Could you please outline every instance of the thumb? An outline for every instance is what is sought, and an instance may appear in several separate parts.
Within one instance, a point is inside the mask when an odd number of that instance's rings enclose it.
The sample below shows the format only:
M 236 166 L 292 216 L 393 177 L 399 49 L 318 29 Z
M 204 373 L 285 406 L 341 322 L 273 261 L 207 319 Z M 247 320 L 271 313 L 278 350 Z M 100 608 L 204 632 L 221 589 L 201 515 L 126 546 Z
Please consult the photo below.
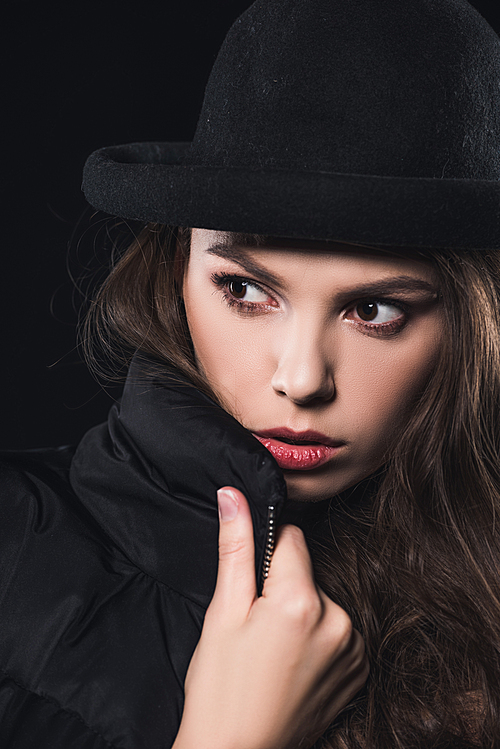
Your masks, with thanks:
M 216 588 L 212 602 L 212 608 L 223 609 L 229 614 L 239 614 L 246 616 L 256 596 L 255 561 L 253 527 L 250 509 L 244 494 L 232 487 L 223 487 L 217 492 L 219 511 L 219 562 Z

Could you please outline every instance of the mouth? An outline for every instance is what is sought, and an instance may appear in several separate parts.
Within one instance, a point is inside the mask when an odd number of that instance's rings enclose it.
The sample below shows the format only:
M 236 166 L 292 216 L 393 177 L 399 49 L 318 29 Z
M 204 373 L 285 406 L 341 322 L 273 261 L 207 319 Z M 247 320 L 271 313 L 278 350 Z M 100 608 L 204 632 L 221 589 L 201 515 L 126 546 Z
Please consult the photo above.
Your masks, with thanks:
M 311 470 L 325 464 L 334 457 L 345 443 L 341 441 L 332 439 L 320 433 L 313 431 L 295 432 L 287 428 L 279 428 L 258 432 L 252 434 L 270 451 L 282 470 L 297 470 L 302 471 Z

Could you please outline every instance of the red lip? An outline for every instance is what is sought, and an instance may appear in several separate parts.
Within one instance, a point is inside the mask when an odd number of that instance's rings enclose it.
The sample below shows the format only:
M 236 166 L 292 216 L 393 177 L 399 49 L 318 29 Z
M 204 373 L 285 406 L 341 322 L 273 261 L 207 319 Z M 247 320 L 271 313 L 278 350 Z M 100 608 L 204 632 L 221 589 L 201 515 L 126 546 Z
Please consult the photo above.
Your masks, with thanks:
M 309 444 L 309 445 L 318 443 L 333 447 L 337 447 L 345 443 L 341 441 L 336 441 L 329 438 L 321 433 L 312 430 L 308 430 L 301 432 L 297 432 L 285 427 L 266 430 L 254 433 L 255 436 L 272 438 L 286 442 L 294 443 Z
M 299 432 L 295 432 L 287 428 L 278 428 L 252 433 L 272 454 L 281 468 L 287 470 L 311 470 L 329 461 L 339 450 L 344 443 L 340 441 L 335 441 L 318 432 L 310 430 Z

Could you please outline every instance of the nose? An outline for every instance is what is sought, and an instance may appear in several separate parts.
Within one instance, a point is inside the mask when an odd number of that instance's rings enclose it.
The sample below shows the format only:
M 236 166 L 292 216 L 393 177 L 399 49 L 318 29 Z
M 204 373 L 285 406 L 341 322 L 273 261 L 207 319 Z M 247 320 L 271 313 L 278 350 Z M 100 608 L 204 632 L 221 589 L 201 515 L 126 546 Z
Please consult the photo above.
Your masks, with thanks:
M 325 349 L 325 332 L 321 329 L 315 334 L 311 326 L 305 325 L 302 330 L 297 328 L 288 331 L 283 343 L 271 384 L 276 393 L 287 397 L 298 405 L 309 405 L 314 401 L 329 401 L 335 396 L 335 386 L 332 361 Z

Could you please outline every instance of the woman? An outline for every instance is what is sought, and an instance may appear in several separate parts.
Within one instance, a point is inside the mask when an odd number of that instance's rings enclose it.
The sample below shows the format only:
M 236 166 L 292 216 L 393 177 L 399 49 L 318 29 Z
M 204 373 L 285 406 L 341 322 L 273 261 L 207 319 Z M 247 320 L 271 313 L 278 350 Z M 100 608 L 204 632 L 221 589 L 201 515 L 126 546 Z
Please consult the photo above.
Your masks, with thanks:
M 494 747 L 500 742 L 498 511 L 499 294 L 500 46 L 496 35 L 464 0 L 379 1 L 259 0 L 233 26 L 216 61 L 193 144 L 135 144 L 101 150 L 88 160 L 83 185 L 91 205 L 115 214 L 147 225 L 110 275 L 91 310 L 85 337 L 131 365 L 122 401 L 112 409 L 108 422 L 88 433 L 77 448 L 9 456 L 4 466 L 1 662 L 3 715 L 0 736 L 4 746 L 289 748 L 294 747 Z

